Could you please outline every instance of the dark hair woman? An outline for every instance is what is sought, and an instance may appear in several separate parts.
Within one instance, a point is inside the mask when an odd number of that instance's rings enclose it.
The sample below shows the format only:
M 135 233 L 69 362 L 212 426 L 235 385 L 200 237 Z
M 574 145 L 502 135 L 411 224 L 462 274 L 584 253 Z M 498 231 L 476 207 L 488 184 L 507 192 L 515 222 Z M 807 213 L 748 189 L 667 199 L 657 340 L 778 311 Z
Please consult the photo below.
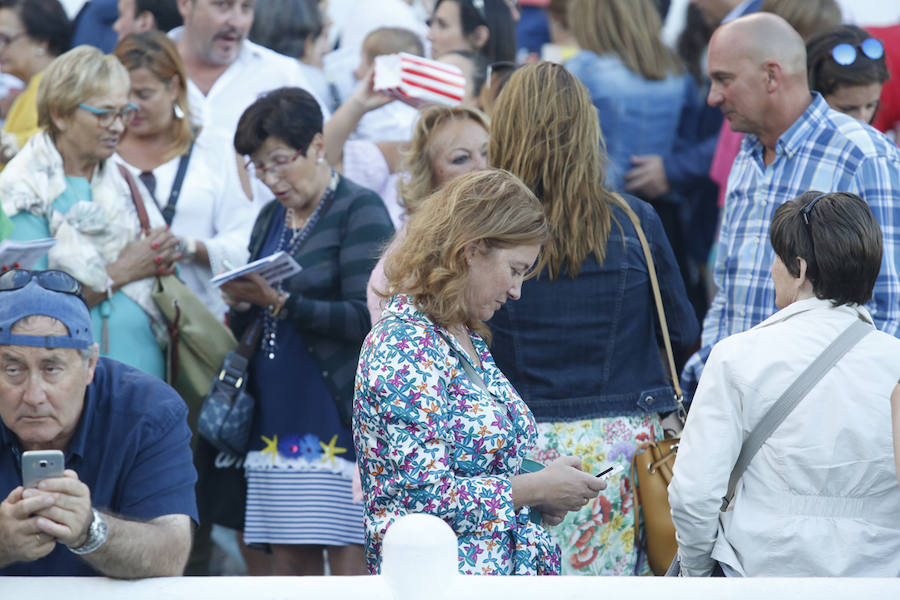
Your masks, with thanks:
M 811 38 L 807 45 L 807 67 L 810 89 L 821 93 L 831 107 L 868 124 L 874 119 L 878 107 L 883 85 L 890 77 L 886 64 L 884 48 L 879 40 L 871 37 L 864 29 L 850 25 L 844 25 Z
M 867 203 L 854 194 L 807 192 L 777 208 L 770 226 L 770 240 L 776 255 L 772 268 L 778 312 L 749 330 L 716 343 L 704 367 L 681 442 L 668 496 L 678 537 L 682 575 L 706 576 L 719 565 L 726 575 L 777 577 L 783 576 L 894 577 L 900 570 L 900 489 L 897 484 L 891 428 L 891 396 L 900 377 L 900 340 L 875 328 L 870 314 L 862 305 L 870 299 L 882 262 L 882 232 Z M 839 335 L 862 322 L 865 335 L 833 364 L 771 434 L 750 461 L 737 486 L 732 506 L 723 513 L 719 509 L 747 433 L 753 431 L 781 396 Z
M 230 324 L 238 337 L 253 321 L 262 320 L 261 344 L 250 361 L 249 385 L 257 404 L 250 451 L 244 460 L 248 484 L 244 543 L 269 545 L 273 553 L 270 575 L 324 574 L 323 548 L 327 547 L 331 574 L 364 574 L 362 505 L 352 503 L 352 481 L 356 468 L 350 429 L 353 382 L 360 346 L 371 325 L 366 305 L 366 283 L 381 248 L 394 231 L 388 214 L 378 195 L 336 174 L 325 161 L 321 109 L 309 92 L 296 88 L 280 88 L 261 97 L 243 112 L 233 141 L 239 154 L 249 155 L 256 175 L 276 196 L 259 214 L 249 241 L 251 260 L 284 251 L 293 257 L 303 270 L 273 286 L 254 273 L 222 286 L 232 310 Z

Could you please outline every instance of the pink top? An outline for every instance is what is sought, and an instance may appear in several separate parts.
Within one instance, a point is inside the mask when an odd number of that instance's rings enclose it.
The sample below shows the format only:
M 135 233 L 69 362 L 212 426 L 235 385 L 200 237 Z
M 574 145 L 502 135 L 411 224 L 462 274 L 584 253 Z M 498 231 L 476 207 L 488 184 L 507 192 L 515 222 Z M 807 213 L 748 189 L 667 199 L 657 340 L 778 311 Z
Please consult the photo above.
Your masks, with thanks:
M 719 185 L 718 204 L 720 208 L 724 206 L 728 179 L 733 163 L 739 152 L 743 137 L 743 133 L 732 131 L 727 119 L 723 121 L 710 169 L 710 178 Z

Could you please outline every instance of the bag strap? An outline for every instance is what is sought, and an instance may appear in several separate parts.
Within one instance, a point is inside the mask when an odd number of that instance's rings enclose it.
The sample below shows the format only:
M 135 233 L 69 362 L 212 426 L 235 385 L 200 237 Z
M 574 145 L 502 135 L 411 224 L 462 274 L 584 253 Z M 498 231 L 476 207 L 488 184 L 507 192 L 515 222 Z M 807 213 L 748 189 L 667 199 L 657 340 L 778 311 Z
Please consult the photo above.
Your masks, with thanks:
M 132 201 L 135 207 L 141 226 L 142 232 L 146 235 L 150 230 L 149 218 L 140 193 L 135 180 L 129 170 L 124 166 L 117 163 L 117 166 L 128 185 L 130 190 Z
M 451 353 L 458 359 L 462 366 L 463 370 L 469 379 L 483 392 L 493 399 L 497 400 L 496 396 L 489 391 L 481 375 L 477 373 L 468 356 L 463 355 L 459 350 L 457 350 L 447 335 L 442 332 L 438 331 L 439 334 L 445 341 L 449 345 Z
M 162 210 L 162 215 L 167 225 L 171 225 L 175 215 L 176 206 L 183 184 L 188 165 L 193 151 L 194 143 L 192 142 L 187 152 L 180 157 L 178 167 L 171 191 L 166 205 Z
M 676 396 L 675 399 L 678 406 L 678 412 L 683 422 L 686 414 L 683 404 L 683 394 L 676 369 L 670 336 L 660 291 L 655 265 L 651 251 L 637 215 L 634 211 L 620 195 L 613 194 L 615 204 L 624 211 L 632 223 L 640 242 L 648 269 L 648 273 L 662 334 L 668 365 L 668 370 Z
M 261 316 L 252 322 L 250 326 L 245 330 L 241 338 L 237 347 L 234 352 L 248 360 L 250 359 L 255 352 L 261 336 L 263 327 L 263 317 Z
M 722 498 L 721 512 L 726 511 L 733 500 L 737 483 L 755 455 L 764 443 L 801 401 L 832 367 L 852 348 L 873 329 L 870 324 L 858 319 L 840 334 L 800 375 L 783 393 L 758 424 L 753 429 L 743 444 L 739 456 L 730 476 L 726 495 Z

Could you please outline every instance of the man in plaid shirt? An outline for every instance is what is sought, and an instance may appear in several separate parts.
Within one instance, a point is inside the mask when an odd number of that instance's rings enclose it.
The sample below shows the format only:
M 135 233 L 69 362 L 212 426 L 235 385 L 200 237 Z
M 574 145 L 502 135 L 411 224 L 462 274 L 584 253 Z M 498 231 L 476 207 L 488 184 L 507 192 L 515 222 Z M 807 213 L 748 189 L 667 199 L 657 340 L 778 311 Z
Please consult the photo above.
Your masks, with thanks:
M 877 327 L 891 335 L 900 336 L 900 282 L 898 278 L 900 247 L 900 153 L 893 143 L 871 127 L 829 108 L 822 96 L 808 90 L 805 46 L 800 36 L 781 18 L 769 13 L 756 13 L 721 26 L 714 34 L 709 44 L 708 70 L 712 83 L 708 98 L 709 105 L 719 106 L 734 131 L 747 132 L 729 177 L 714 274 L 717 292 L 703 323 L 702 348 L 689 360 L 681 377 L 686 390 L 694 390 L 712 346 L 720 339 L 753 327 L 776 311 L 770 269 L 775 256 L 768 238 L 770 221 L 777 207 L 808 190 L 853 192 L 866 200 L 881 226 L 885 242 L 882 265 L 871 302 L 867 306 Z M 815 227 L 815 212 L 811 214 L 811 227 Z M 859 49 L 857 60 L 865 59 Z

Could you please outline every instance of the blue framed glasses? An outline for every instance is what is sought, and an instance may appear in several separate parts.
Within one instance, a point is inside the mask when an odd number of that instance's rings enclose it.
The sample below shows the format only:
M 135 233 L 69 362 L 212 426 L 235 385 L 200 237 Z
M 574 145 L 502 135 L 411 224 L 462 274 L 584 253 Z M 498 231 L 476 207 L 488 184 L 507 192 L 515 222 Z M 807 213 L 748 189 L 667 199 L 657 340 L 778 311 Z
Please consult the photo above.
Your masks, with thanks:
M 140 107 L 130 103 L 119 109 L 102 109 L 81 103 L 78 107 L 95 115 L 98 123 L 101 127 L 108 127 L 114 122 L 117 117 L 122 119 L 123 125 L 127 126 L 133 119 Z
M 858 45 L 854 45 L 849 43 L 841 43 L 832 48 L 831 55 L 837 64 L 844 66 L 848 66 L 854 63 L 857 59 L 860 52 L 869 59 L 874 60 L 878 60 L 884 57 L 884 49 L 880 40 L 873 38 L 867 38 Z

